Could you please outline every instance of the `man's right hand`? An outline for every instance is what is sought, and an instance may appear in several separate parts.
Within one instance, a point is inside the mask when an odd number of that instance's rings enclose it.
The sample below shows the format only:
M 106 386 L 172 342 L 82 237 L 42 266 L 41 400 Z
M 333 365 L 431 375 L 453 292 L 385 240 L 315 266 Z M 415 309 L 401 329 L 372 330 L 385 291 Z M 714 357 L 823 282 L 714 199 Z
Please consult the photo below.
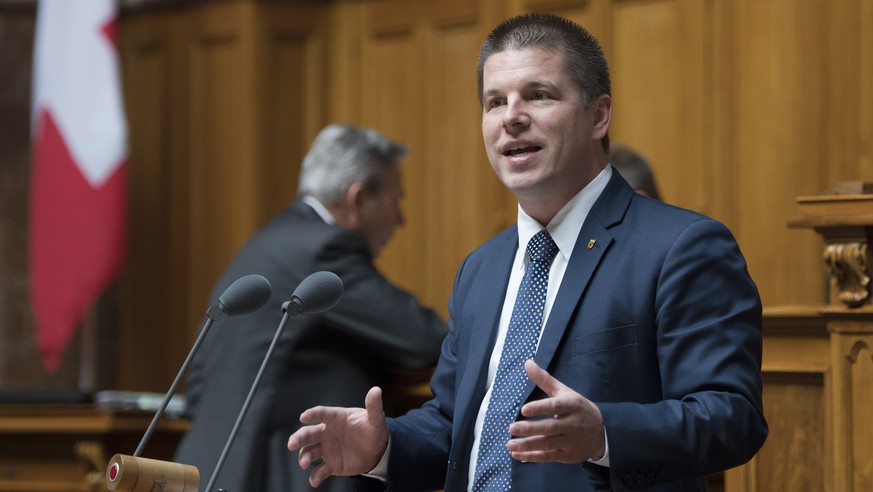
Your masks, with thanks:
M 373 386 L 365 397 L 365 408 L 351 408 L 318 406 L 307 410 L 301 414 L 300 421 L 305 425 L 289 437 L 288 448 L 291 452 L 299 450 L 298 462 L 302 469 L 308 469 L 312 464 L 317 463 L 310 475 L 310 484 L 317 488 L 328 476 L 352 476 L 366 473 L 374 469 L 387 449 L 389 434 L 383 410 L 381 389 Z

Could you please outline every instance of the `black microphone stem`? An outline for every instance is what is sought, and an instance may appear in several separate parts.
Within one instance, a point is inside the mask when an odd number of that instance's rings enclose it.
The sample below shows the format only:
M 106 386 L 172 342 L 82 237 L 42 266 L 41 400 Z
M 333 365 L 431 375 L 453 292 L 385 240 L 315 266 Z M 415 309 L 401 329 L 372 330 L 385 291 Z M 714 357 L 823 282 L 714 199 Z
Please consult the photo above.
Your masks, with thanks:
M 192 348 L 175 378 L 159 408 L 155 414 L 136 450 L 132 456 L 139 457 L 155 429 L 158 421 L 163 414 L 183 377 L 194 356 L 213 322 L 211 314 L 207 319 L 197 338 Z
M 255 394 L 268 362 L 284 330 L 286 323 L 290 316 L 287 310 L 283 310 L 284 314 L 261 365 L 231 432 L 205 489 L 204 492 L 211 492 L 218 475 L 228 454 L 231 447 Z

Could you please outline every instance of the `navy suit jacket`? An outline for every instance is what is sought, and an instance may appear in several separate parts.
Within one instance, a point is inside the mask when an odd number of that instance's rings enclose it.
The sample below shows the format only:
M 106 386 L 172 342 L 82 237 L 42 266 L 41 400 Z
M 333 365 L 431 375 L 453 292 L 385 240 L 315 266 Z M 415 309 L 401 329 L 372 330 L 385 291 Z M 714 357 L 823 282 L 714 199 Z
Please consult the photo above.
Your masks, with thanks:
M 734 238 L 725 226 L 710 218 L 635 194 L 616 171 L 585 220 L 542 335 L 534 360 L 562 382 L 594 402 L 602 413 L 609 445 L 609 468 L 592 464 L 524 463 L 513 460 L 513 489 L 527 491 L 626 490 L 644 488 L 666 491 L 705 490 L 705 475 L 745 463 L 756 453 L 766 438 L 767 428 L 761 407 L 761 300 Z M 474 423 L 486 389 L 486 376 L 511 267 L 518 244 L 517 230 L 514 226 L 497 235 L 468 256 L 458 270 L 450 303 L 450 326 L 431 385 L 435 397 L 421 408 L 389 422 L 392 437 L 388 489 L 403 491 L 445 488 L 449 492 L 466 490 Z M 542 398 L 546 395 L 528 381 L 526 401 Z

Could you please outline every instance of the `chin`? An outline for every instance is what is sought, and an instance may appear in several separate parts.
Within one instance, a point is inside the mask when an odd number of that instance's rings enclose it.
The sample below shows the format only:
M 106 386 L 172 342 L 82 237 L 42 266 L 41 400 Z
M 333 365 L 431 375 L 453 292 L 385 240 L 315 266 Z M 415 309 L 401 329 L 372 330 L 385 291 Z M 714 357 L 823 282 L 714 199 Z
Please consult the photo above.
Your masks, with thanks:
M 501 177 L 501 180 L 506 188 L 518 196 L 537 189 L 541 184 L 539 180 L 537 180 L 530 176 L 517 174 L 510 174 L 509 176 Z

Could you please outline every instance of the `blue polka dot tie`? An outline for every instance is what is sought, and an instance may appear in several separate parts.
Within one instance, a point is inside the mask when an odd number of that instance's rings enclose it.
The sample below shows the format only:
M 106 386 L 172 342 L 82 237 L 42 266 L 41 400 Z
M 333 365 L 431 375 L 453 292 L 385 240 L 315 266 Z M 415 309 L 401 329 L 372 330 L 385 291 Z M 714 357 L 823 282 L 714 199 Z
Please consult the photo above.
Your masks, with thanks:
M 511 487 L 511 457 L 505 445 L 510 438 L 508 427 L 516 419 L 522 403 L 521 398 L 527 379 L 523 366 L 525 361 L 534 356 L 542 324 L 550 264 L 559 249 L 545 228 L 528 242 L 527 251 L 529 262 L 518 292 L 498 366 L 482 429 L 473 488 L 473 492 L 494 491 L 508 491 Z

